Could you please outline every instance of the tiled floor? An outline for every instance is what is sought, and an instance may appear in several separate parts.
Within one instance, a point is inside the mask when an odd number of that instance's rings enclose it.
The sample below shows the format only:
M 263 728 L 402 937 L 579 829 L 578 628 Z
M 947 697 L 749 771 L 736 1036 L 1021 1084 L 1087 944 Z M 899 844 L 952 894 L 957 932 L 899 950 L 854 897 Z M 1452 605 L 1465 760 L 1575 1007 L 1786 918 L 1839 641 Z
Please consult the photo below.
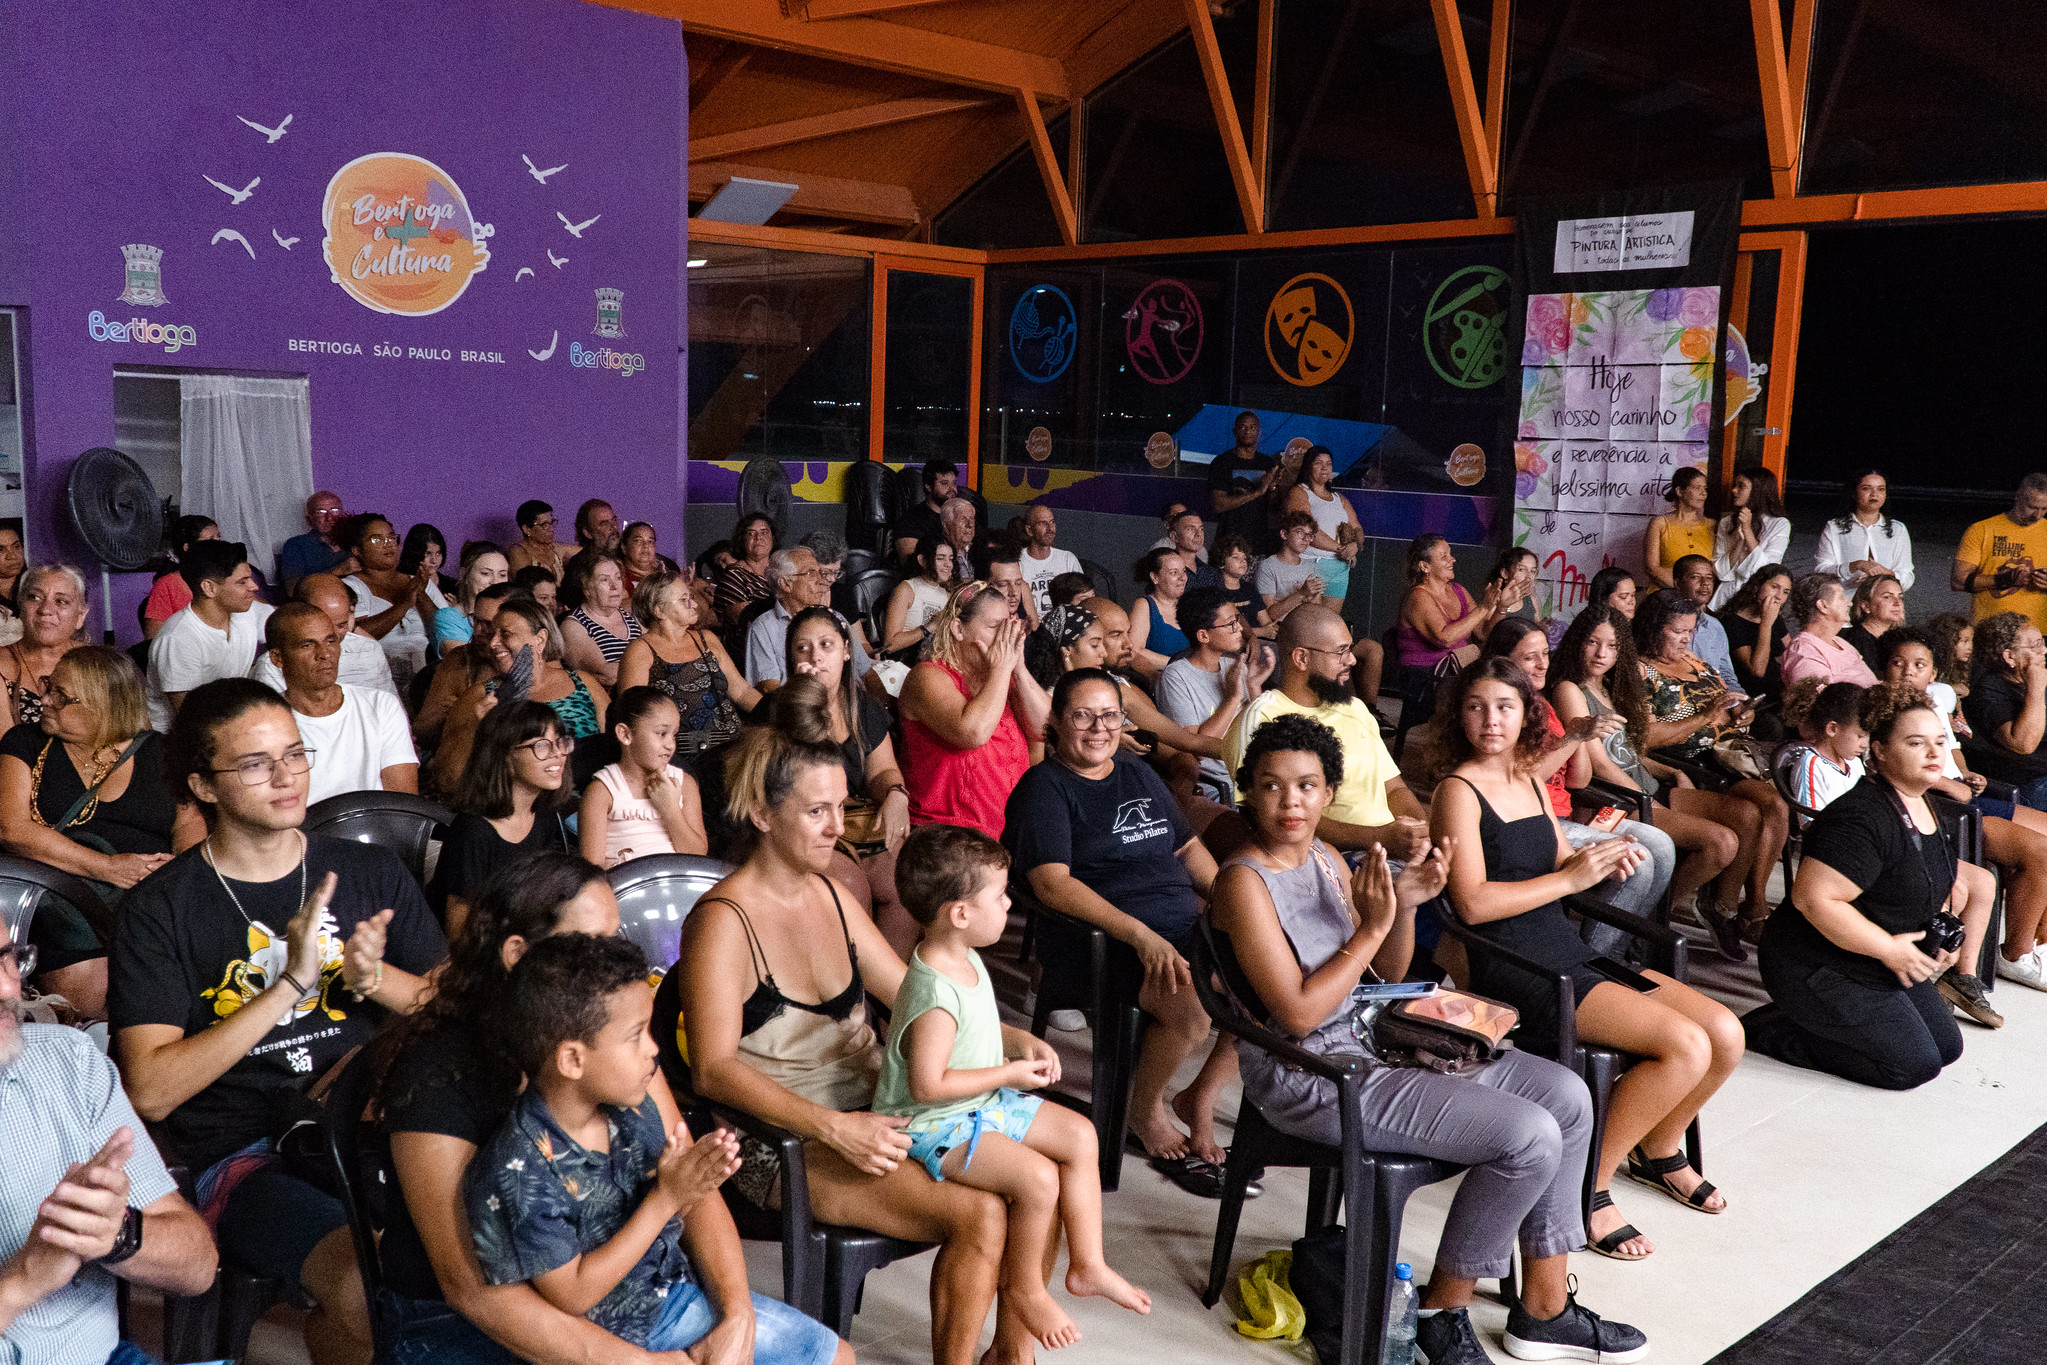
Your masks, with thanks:
M 1726 1215 L 1705 1216 L 1623 1180 L 1614 1191 L 1627 1216 L 1657 1243 L 1655 1257 L 1628 1265 L 1585 1254 L 1571 1258 L 1586 1303 L 1649 1332 L 1655 1361 L 1676 1365 L 1705 1362 L 2047 1122 L 2047 1068 L 2038 1063 L 2047 1034 L 2047 997 L 2007 983 L 1994 997 L 2010 1023 L 1995 1033 L 1965 1023 L 1966 1055 L 1933 1084 L 1905 1094 L 1877 1092 L 1756 1057 L 1747 1059 L 1703 1116 L 1708 1173 L 1730 1199 Z M 1099 1300 L 1072 1301 L 1055 1289 L 1086 1335 L 1067 1358 L 1283 1362 L 1312 1357 L 1308 1348 L 1248 1340 L 1234 1331 L 1230 1296 L 1210 1312 L 1198 1304 L 1214 1230 L 1215 1205 L 1180 1193 L 1136 1159 L 1126 1159 L 1122 1187 L 1105 1202 L 1106 1241 L 1119 1270 L 1153 1294 L 1154 1311 L 1142 1319 Z M 928 1361 L 927 1255 L 870 1275 L 852 1338 L 862 1361 L 886 1364 Z M 1306 1195 L 1305 1172 L 1273 1170 L 1264 1197 L 1247 1205 L 1235 1252 L 1239 1267 L 1299 1236 Z M 1452 1185 L 1418 1194 L 1409 1209 L 1403 1251 L 1424 1280 Z M 1703 964 L 1695 978 L 1742 1009 L 1757 998 L 1752 969 Z M 247 1360 L 281 1363 L 305 1360 L 295 1329 L 281 1321 L 263 1324 Z M 747 1248 L 755 1289 L 774 1293 L 780 1282 L 777 1248 L 760 1243 Z M 1085 1090 L 1085 1035 L 1053 1035 L 1069 1056 L 1067 1086 Z M 1474 1317 L 1497 1359 L 1505 1309 L 1482 1298 Z

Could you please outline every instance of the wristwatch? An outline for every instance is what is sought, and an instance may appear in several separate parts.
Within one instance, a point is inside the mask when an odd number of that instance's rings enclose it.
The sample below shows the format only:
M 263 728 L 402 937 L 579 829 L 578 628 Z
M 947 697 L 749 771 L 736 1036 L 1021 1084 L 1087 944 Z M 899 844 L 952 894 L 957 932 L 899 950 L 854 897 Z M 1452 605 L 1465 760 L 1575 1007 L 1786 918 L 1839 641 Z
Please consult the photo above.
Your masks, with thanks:
M 103 1266 L 115 1265 L 130 1259 L 138 1253 L 142 1246 L 144 1220 L 141 1210 L 130 1206 L 125 1211 L 119 1232 L 113 1247 L 98 1263 Z

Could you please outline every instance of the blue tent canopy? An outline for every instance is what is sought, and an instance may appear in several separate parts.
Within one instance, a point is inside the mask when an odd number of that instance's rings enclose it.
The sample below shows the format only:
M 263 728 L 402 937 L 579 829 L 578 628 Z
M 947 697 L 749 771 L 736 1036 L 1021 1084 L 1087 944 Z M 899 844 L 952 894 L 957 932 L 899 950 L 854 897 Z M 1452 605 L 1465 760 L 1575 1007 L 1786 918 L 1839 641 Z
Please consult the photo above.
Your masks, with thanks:
M 1332 452 L 1335 475 L 1342 476 L 1396 429 L 1389 425 L 1205 403 L 1199 413 L 1175 433 L 1182 462 L 1204 465 L 1235 446 L 1234 423 L 1240 411 L 1254 411 L 1261 424 L 1260 446 L 1270 453 L 1276 453 L 1297 437 L 1328 448 Z

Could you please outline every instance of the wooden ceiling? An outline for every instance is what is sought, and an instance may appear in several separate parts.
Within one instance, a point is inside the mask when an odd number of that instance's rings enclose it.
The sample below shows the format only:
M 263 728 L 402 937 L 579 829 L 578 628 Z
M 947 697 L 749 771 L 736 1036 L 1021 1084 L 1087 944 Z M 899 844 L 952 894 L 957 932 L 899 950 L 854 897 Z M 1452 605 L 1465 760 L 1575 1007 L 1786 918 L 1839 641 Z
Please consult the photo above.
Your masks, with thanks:
M 925 240 L 934 216 L 1042 129 L 1045 121 L 1181 31 L 1189 24 L 1189 0 L 599 0 L 682 21 L 690 68 L 690 200 L 697 207 L 735 175 L 796 183 L 800 190 L 772 221 L 777 225 L 857 231 L 865 235 Z

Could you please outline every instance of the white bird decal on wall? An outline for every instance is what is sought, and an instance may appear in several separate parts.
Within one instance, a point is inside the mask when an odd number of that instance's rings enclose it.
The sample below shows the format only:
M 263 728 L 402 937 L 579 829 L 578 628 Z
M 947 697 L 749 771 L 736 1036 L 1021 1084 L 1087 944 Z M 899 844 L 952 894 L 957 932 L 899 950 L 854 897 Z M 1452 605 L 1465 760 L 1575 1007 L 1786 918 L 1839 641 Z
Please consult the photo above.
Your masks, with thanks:
M 601 213 L 581 223 L 571 223 L 565 214 L 558 211 L 557 215 L 568 232 L 579 240 L 584 230 L 593 225 L 601 218 Z
M 529 156 L 522 154 L 522 158 L 530 174 L 535 180 L 544 185 L 549 177 L 567 168 L 566 163 L 548 169 L 544 171 L 537 167 Z
M 266 127 L 243 116 L 237 116 L 238 120 L 255 130 L 266 135 L 266 144 L 274 144 L 281 139 L 292 121 L 293 115 L 287 114 L 276 128 Z
M 202 175 L 208 182 L 230 196 L 232 205 L 238 206 L 251 196 L 254 190 L 260 183 L 260 177 L 253 178 L 242 190 L 237 190 L 209 176 Z
M 273 238 L 284 249 L 289 250 L 300 238 L 296 236 L 287 238 L 280 235 L 277 229 L 273 228 L 272 232 Z
M 559 334 L 556 328 L 552 335 L 548 347 L 541 351 L 528 350 L 528 354 L 537 361 L 546 361 L 552 358 L 557 346 Z
M 241 233 L 231 228 L 224 228 L 215 233 L 209 244 L 217 244 L 224 239 L 232 241 L 242 246 L 252 259 L 256 258 L 253 247 Z
M 551 264 L 557 269 L 567 263 L 568 258 L 557 257 L 550 248 L 547 252 L 547 256 Z

